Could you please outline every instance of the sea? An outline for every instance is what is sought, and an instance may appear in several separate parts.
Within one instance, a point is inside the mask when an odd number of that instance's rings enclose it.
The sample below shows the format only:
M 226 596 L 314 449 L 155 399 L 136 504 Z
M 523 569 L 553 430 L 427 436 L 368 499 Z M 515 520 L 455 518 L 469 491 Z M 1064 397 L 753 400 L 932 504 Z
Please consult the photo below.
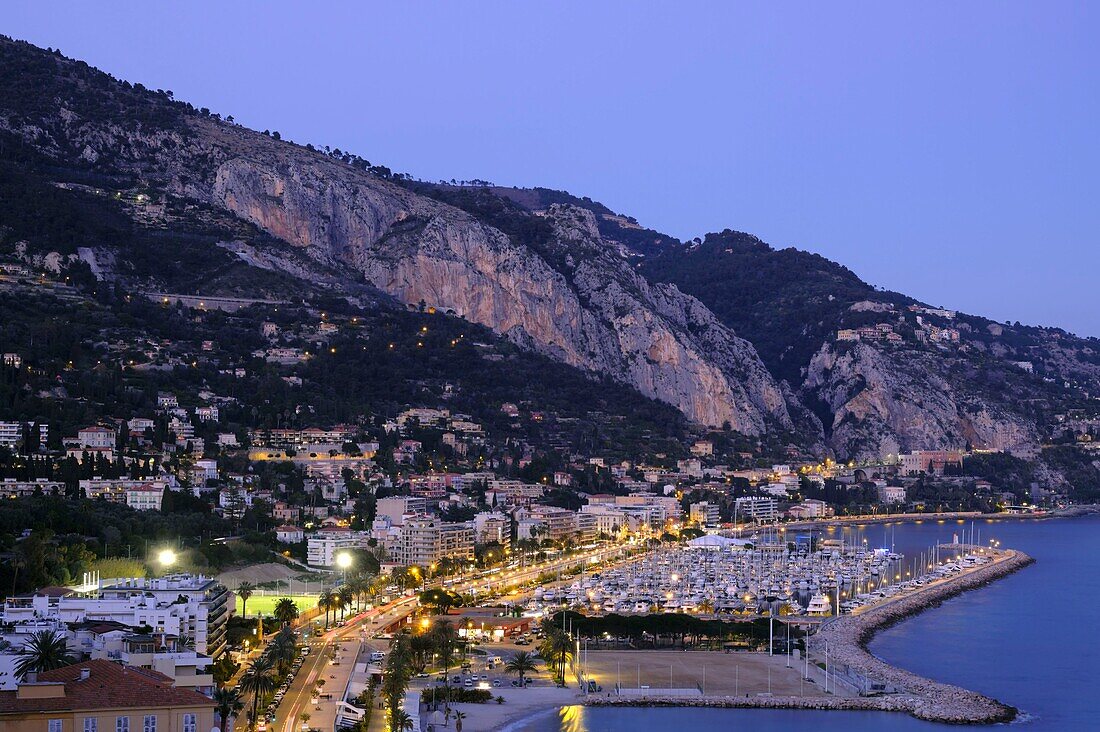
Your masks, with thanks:
M 1076 518 L 964 521 L 926 521 L 846 527 L 831 534 L 913 556 L 938 543 L 973 539 L 987 545 L 992 541 L 1030 554 L 1037 562 L 1014 574 L 953 598 L 878 634 L 870 645 L 871 652 L 888 662 L 924 676 L 976 690 L 1020 709 L 1020 718 L 1008 726 L 1023 732 L 1100 731 L 1100 630 L 1095 623 L 1100 610 L 1100 515 Z M 841 732 L 945 732 L 956 727 L 920 721 L 902 713 L 778 710 L 741 710 L 670 708 L 587 708 L 577 706 L 548 711 L 511 727 L 516 732 L 725 732 L 729 730 Z

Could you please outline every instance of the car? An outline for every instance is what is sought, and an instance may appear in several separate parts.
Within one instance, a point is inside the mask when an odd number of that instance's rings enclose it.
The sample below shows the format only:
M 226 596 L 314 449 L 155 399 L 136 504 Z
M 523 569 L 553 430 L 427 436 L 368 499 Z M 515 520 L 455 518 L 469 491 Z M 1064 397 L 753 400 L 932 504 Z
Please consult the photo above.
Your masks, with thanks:
M 502 685 L 500 679 L 493 679 L 492 684 L 493 688 L 498 688 Z
M 416 678 L 428 678 L 429 674 L 425 672 L 421 672 L 421 673 L 416 674 Z
M 467 678 L 464 683 L 464 686 L 468 688 L 472 688 L 473 686 L 473 682 L 472 678 Z
M 462 679 L 460 675 L 454 675 L 452 678 L 452 683 L 461 683 Z
M 522 684 L 517 680 L 513 680 L 510 682 L 512 687 L 518 687 Z
M 488 679 L 488 676 L 485 674 L 483 674 L 480 676 L 480 680 L 485 681 L 489 680 Z

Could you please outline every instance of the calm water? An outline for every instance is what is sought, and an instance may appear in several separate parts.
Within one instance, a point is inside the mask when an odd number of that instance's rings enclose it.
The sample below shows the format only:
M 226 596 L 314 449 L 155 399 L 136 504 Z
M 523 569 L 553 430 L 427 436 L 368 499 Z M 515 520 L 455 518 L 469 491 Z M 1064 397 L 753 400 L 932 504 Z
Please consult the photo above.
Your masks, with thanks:
M 878 656 L 922 675 L 977 690 L 1020 708 L 1029 717 L 1014 727 L 1022 732 L 1100 730 L 1100 652 L 1095 624 L 1100 601 L 1100 516 L 1072 520 L 979 522 L 983 544 L 992 539 L 1027 552 L 1038 561 L 1033 566 L 977 591 L 966 593 L 878 635 L 870 648 Z M 687 732 L 714 732 L 741 729 L 763 732 L 801 730 L 820 732 L 901 732 L 958 729 L 953 727 L 922 722 L 902 714 L 759 710 L 652 709 L 588 709 L 572 707 L 534 719 L 520 728 L 525 732 L 665 732 L 676 727 Z M 908 556 L 964 530 L 956 523 L 925 522 L 887 527 L 870 525 L 856 535 L 872 546 L 893 545 Z

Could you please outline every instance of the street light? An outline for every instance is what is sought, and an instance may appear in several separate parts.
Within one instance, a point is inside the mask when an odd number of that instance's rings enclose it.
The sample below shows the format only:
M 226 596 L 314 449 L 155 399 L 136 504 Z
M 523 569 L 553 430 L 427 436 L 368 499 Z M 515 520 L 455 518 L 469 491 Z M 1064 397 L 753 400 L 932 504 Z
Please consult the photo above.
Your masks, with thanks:
M 343 571 L 343 579 L 346 583 L 346 572 L 353 562 L 353 558 L 351 554 L 347 552 L 341 552 L 336 557 L 336 563 Z
M 167 568 L 173 565 L 178 560 L 175 551 L 166 548 L 160 551 L 157 556 L 158 561 L 163 567 Z

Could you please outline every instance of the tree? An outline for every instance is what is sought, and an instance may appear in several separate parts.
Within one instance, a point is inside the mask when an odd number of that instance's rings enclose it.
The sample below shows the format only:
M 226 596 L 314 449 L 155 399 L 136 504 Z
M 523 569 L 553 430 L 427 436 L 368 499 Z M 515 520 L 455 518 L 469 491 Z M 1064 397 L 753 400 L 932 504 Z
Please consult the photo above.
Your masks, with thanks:
M 352 588 L 346 585 L 339 587 L 338 594 L 341 613 L 341 620 L 344 620 L 346 609 L 349 607 L 354 596 L 354 592 Z
M 390 728 L 391 732 L 407 732 L 413 730 L 414 726 L 414 722 L 410 715 L 402 709 L 400 709 L 390 715 Z
M 278 666 L 280 675 L 285 675 L 296 658 L 298 651 L 296 634 L 290 626 L 284 626 L 276 635 L 271 644 L 270 654 Z
M 456 732 L 462 732 L 463 724 L 463 720 L 467 717 L 466 713 L 459 711 L 454 712 Z
M 33 634 L 23 647 L 15 666 L 15 672 L 20 677 L 24 677 L 29 672 L 44 672 L 70 665 L 76 662 L 74 655 L 69 651 L 65 634 L 44 629 Z
M 240 697 L 240 693 L 237 689 L 225 687 L 220 687 L 214 690 L 213 698 L 216 713 L 219 719 L 219 728 L 224 732 L 226 732 L 230 718 L 237 716 L 243 708 L 243 703 Z
M 246 606 L 248 600 L 254 593 L 255 588 L 253 584 L 246 581 L 239 584 L 236 590 L 237 596 L 241 599 L 242 605 L 242 617 L 247 617 Z
M 525 651 L 520 651 L 513 656 L 505 665 L 505 670 L 510 673 L 517 673 L 522 687 L 527 673 L 534 673 L 537 669 L 536 661 L 534 655 Z
M 419 597 L 419 601 L 422 605 L 434 608 L 439 614 L 446 615 L 452 607 L 462 606 L 462 599 L 458 594 L 442 588 L 430 588 L 420 593 Z
M 334 608 L 334 596 L 327 590 L 320 594 L 317 603 L 317 607 L 325 612 L 325 630 L 327 631 L 329 627 L 329 611 Z
M 239 685 L 240 690 L 252 696 L 249 718 L 249 729 L 255 729 L 260 701 L 274 692 L 277 686 L 273 673 L 273 662 L 269 657 L 261 656 L 254 661 L 242 676 Z
M 436 621 L 431 631 L 431 636 L 439 664 L 444 668 L 444 680 L 445 686 L 449 687 L 449 669 L 453 665 L 458 636 L 452 623 L 444 619 Z
M 274 617 L 286 626 L 290 625 L 295 620 L 299 617 L 300 613 L 296 604 L 292 599 L 284 597 L 279 600 L 276 604 L 273 611 Z
M 547 666 L 560 683 L 564 684 L 566 667 L 573 648 L 573 641 L 561 628 L 548 619 L 543 624 L 544 638 L 540 645 L 539 654 L 546 662 Z

